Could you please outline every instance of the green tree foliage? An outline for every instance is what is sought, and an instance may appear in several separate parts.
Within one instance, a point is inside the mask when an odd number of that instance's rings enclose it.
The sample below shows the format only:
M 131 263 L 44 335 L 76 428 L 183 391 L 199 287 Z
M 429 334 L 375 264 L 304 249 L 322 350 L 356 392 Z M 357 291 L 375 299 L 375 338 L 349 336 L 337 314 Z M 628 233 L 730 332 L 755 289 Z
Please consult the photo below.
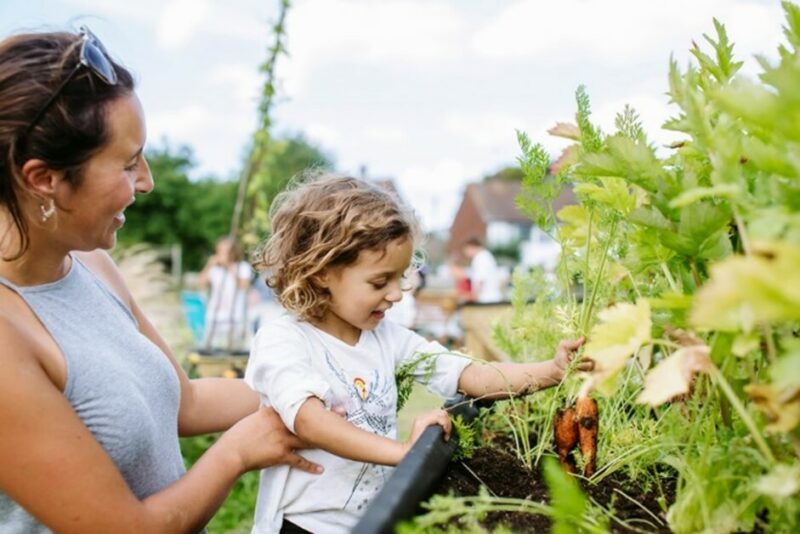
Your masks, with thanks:
M 126 210 L 127 222 L 119 234 L 120 245 L 124 247 L 140 243 L 167 246 L 177 244 L 182 246 L 184 270 L 199 270 L 218 239 L 229 233 L 238 185 L 236 181 L 222 180 L 210 176 L 196 181 L 188 178 L 196 163 L 191 149 L 185 146 L 173 147 L 166 143 L 161 146 L 149 149 L 146 155 L 155 184 L 153 192 L 138 197 L 135 203 Z M 258 176 L 266 176 L 268 180 L 253 180 L 250 184 L 250 192 L 257 210 L 250 212 L 251 217 L 266 217 L 270 202 L 294 175 L 309 167 L 331 167 L 330 158 L 298 134 L 275 140 Z M 265 238 L 265 231 L 254 237 L 258 240 Z
M 301 133 L 290 137 L 271 140 L 268 148 L 260 162 L 260 166 L 250 178 L 247 188 L 248 208 L 245 212 L 243 227 L 247 230 L 242 239 L 246 245 L 252 246 L 263 240 L 269 233 L 269 210 L 272 202 L 294 177 L 309 169 L 332 169 L 333 159 L 321 149 L 308 142 Z
M 185 146 L 175 148 L 165 143 L 161 146 L 149 149 L 146 155 L 155 184 L 153 191 L 146 195 L 138 196 L 136 202 L 126 210 L 127 222 L 119 234 L 120 245 L 125 246 L 141 243 L 166 246 L 177 244 L 182 246 L 184 269 L 197 269 L 201 267 L 216 239 L 228 232 L 236 191 L 236 182 L 217 180 L 211 177 L 195 181 L 189 180 L 189 173 L 196 164 L 191 149 Z

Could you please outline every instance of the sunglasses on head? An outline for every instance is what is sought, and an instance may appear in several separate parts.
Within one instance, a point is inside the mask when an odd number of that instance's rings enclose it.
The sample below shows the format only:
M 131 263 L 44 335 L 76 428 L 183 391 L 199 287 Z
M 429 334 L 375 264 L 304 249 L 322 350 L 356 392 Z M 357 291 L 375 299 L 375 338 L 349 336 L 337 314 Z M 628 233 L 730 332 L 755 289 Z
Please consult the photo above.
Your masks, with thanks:
M 82 68 L 87 68 L 108 85 L 116 85 L 118 81 L 117 74 L 105 48 L 97 37 L 87 28 L 87 27 L 82 26 L 80 30 L 81 46 L 78 63 L 37 113 L 25 132 L 29 133 L 62 92 L 69 82 L 79 73 Z

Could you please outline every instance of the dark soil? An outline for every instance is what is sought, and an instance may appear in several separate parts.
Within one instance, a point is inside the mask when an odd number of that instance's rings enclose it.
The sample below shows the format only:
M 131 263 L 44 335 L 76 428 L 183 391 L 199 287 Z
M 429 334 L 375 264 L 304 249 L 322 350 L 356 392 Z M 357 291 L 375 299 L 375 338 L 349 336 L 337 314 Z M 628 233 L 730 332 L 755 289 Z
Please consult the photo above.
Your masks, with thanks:
M 492 447 L 476 449 L 471 459 L 452 463 L 436 490 L 437 494 L 452 494 L 458 496 L 476 496 L 482 483 L 496 496 L 526 499 L 541 502 L 548 502 L 548 488 L 541 473 L 529 470 L 518 460 L 509 446 L 496 444 Z M 584 492 L 593 500 L 613 512 L 610 522 L 612 532 L 628 533 L 636 531 L 620 522 L 637 527 L 638 531 L 655 532 L 669 532 L 662 503 L 667 507 L 674 501 L 675 489 L 675 477 L 665 477 L 661 482 L 661 491 L 658 487 L 646 488 L 618 473 L 614 473 L 595 485 L 580 479 Z M 548 517 L 529 513 L 491 512 L 481 523 L 490 530 L 501 525 L 507 526 L 514 532 L 550 532 L 550 521 Z M 633 502 L 623 495 L 633 498 Z

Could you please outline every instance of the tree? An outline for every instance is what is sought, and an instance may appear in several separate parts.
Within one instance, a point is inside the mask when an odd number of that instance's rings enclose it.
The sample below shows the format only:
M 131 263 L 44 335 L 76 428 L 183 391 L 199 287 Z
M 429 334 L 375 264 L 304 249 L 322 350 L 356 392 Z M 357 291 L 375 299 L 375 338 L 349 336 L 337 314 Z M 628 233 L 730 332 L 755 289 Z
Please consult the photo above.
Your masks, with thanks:
M 167 245 L 180 244 L 182 248 L 184 267 L 188 269 L 199 268 L 218 237 L 227 233 L 235 199 L 236 182 L 216 180 L 212 177 L 197 181 L 190 181 L 188 174 L 195 165 L 192 150 L 185 146 L 174 148 L 165 143 L 162 147 L 148 149 L 146 155 L 155 183 L 154 189 L 150 194 L 138 196 L 136 202 L 128 208 L 126 224 L 119 234 L 120 245 L 124 247 L 139 243 L 146 243 L 154 245 Z
M 269 232 L 269 212 L 272 202 L 279 193 L 284 190 L 293 177 L 309 169 L 331 169 L 333 165 L 331 157 L 319 148 L 309 143 L 302 134 L 295 134 L 285 138 L 272 140 L 259 169 L 254 172 L 248 185 L 248 208 L 245 212 L 243 226 L 246 230 L 243 240 L 247 246 L 252 246 L 264 239 Z
M 150 194 L 138 196 L 136 202 L 126 210 L 127 222 L 119 234 L 120 245 L 124 247 L 139 243 L 165 246 L 178 244 L 182 246 L 184 270 L 199 270 L 219 238 L 229 233 L 238 185 L 237 181 L 219 180 L 212 176 L 199 180 L 190 180 L 189 175 L 195 164 L 192 150 L 188 146 L 172 147 L 165 142 L 162 146 L 149 149 L 146 155 L 155 183 L 155 188 Z M 330 158 L 299 134 L 291 136 L 274 140 L 268 156 L 262 163 L 262 167 L 249 186 L 253 207 L 247 216 L 258 225 L 245 221 L 246 225 L 261 230 L 253 233 L 253 244 L 267 237 L 263 225 L 271 202 L 295 174 L 309 167 L 331 168 Z

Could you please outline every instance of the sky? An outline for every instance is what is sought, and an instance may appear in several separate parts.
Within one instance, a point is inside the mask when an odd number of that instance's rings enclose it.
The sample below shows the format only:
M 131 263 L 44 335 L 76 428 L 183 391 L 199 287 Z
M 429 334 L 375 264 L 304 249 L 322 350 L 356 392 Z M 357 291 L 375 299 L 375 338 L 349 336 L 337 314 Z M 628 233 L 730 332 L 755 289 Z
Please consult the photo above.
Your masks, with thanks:
M 659 127 L 674 111 L 666 97 L 668 64 L 671 56 L 685 69 L 692 40 L 702 44 L 704 34 L 713 35 L 713 17 L 725 23 L 739 58 L 745 61 L 743 75 L 757 75 L 756 53 L 773 59 L 782 40 L 783 13 L 777 0 L 294 0 L 287 17 L 287 46 L 289 53 L 278 62 L 279 95 L 274 110 L 275 134 L 301 133 L 333 157 L 338 171 L 358 175 L 363 166 L 373 178 L 393 178 L 428 230 L 448 229 L 466 184 L 514 163 L 519 153 L 515 130 L 525 131 L 556 157 L 566 143 L 547 134 L 548 127 L 574 118 L 576 87 L 585 85 L 591 98 L 594 119 L 605 132 L 613 131 L 613 118 L 628 103 L 638 111 L 651 140 L 663 146 L 679 136 Z M 198 161 L 192 177 L 238 178 L 248 141 L 257 125 L 256 109 L 263 78 L 257 70 L 273 40 L 269 24 L 278 18 L 278 0 L 0 0 L 0 37 L 27 29 L 75 29 L 86 23 L 115 58 L 134 72 L 147 119 L 149 144 L 190 145 Z

